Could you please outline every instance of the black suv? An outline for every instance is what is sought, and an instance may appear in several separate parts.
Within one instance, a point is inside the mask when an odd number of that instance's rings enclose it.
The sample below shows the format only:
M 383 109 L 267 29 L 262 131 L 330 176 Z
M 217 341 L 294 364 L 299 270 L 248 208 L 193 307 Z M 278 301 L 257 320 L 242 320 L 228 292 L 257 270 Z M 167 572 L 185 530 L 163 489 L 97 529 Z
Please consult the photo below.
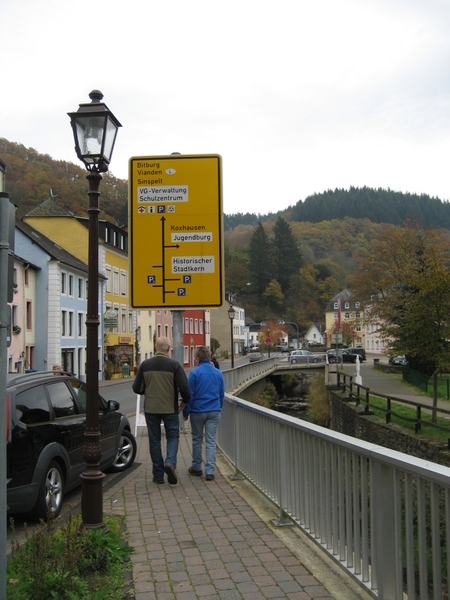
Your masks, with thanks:
M 340 349 L 338 352 L 339 362 L 345 362 L 356 363 L 357 360 L 356 355 L 349 352 L 348 349 Z M 331 364 L 336 363 L 336 349 L 332 349 L 327 351 L 328 362 Z
M 347 350 L 350 354 L 359 355 L 361 363 L 362 362 L 366 361 L 366 354 L 365 349 L 361 348 L 357 348 L 351 347 L 352 348 L 347 348 Z
M 85 463 L 83 459 L 84 437 L 86 426 L 86 384 L 69 374 L 58 372 L 37 372 L 28 374 L 11 374 L 7 376 L 6 407 L 7 427 L 7 501 L 9 513 L 31 512 L 33 517 L 45 519 L 50 511 L 54 517 L 60 513 L 64 493 L 80 485 L 80 474 L 85 470 Z M 136 455 L 136 442 L 127 417 L 118 411 L 119 403 L 115 401 L 106 401 L 99 395 L 99 424 L 102 455 L 100 463 L 101 470 L 123 471 L 132 464 Z

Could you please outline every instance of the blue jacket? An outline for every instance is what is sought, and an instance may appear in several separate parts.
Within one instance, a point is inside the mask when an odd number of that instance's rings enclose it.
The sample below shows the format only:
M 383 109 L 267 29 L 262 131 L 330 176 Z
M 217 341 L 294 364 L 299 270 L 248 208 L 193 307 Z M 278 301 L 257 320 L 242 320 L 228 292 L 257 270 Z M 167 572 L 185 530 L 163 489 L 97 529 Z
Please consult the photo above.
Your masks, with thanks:
M 190 372 L 188 380 L 190 392 L 190 400 L 183 410 L 183 414 L 186 418 L 192 412 L 197 413 L 217 411 L 221 410 L 223 405 L 225 389 L 223 376 L 220 370 L 216 368 L 208 361 L 201 361 L 199 365 Z

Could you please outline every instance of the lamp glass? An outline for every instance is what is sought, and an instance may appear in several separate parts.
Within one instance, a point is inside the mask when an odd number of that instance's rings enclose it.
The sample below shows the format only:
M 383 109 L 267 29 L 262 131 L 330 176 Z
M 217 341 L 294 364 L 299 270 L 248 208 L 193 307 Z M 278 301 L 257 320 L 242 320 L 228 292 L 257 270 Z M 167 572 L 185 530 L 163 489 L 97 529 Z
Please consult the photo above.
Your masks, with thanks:
M 117 126 L 113 120 L 112 120 L 109 115 L 106 121 L 106 126 L 104 134 L 103 146 L 103 150 L 102 152 L 105 159 L 109 164 L 113 151 L 114 145 L 118 130 Z
M 235 310 L 234 309 L 230 307 L 230 309 L 228 311 L 228 315 L 230 320 L 233 320 L 235 318 L 236 314 Z
M 105 125 L 105 116 L 77 115 L 74 119 L 75 127 L 74 132 L 76 139 L 76 149 L 80 159 L 87 164 L 92 164 L 97 162 L 102 156 L 102 150 Z

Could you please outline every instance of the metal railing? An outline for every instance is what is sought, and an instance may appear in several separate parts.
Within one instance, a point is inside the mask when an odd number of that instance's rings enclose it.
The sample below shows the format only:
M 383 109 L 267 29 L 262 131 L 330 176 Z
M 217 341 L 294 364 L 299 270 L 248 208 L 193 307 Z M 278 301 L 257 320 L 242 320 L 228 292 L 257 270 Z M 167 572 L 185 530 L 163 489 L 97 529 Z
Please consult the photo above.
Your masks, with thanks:
M 447 446 L 450 450 L 450 409 L 436 407 L 436 416 L 441 417 L 449 422 L 444 424 L 435 423 L 429 419 L 422 418 L 423 416 L 432 412 L 432 406 L 429 404 L 422 403 L 376 392 L 370 391 L 370 389 L 360 384 L 355 384 L 353 375 L 344 373 L 338 373 L 338 383 L 340 388 L 344 393 L 348 393 L 349 397 L 358 405 L 362 405 L 366 414 L 368 414 L 372 411 L 378 411 L 384 413 L 386 423 L 390 423 L 393 416 L 404 424 L 408 423 L 414 423 L 414 430 L 416 434 L 422 433 L 422 425 L 434 430 L 448 433 Z M 409 407 L 415 412 L 415 416 L 408 416 L 401 414 L 395 410 L 395 405 L 401 405 Z M 372 399 L 371 403 L 370 398 L 371 394 L 373 398 L 376 398 L 386 401 L 386 406 L 381 406 Z
M 447 590 L 447 575 L 450 571 L 450 510 L 450 469 L 436 464 L 346 436 L 250 403 L 227 394 L 218 435 L 218 446 L 236 468 L 236 475 L 243 475 L 278 506 L 279 517 L 274 524 L 281 525 L 291 522 L 298 526 L 374 597 L 384 600 L 442 599 Z

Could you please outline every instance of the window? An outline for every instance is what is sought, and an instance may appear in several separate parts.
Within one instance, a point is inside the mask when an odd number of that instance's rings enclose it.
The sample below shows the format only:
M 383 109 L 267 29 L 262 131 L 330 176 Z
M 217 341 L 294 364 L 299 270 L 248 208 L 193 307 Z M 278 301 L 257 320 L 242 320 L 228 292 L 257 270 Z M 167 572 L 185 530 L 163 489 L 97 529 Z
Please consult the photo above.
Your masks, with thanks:
M 125 333 L 126 331 L 126 311 L 125 307 L 122 307 L 121 310 L 121 329 L 122 333 Z
M 356 330 L 357 332 L 361 332 L 362 328 L 361 329 L 361 325 L 356 325 Z
M 349 312 L 345 312 L 344 315 L 344 319 L 346 319 L 346 320 L 350 319 L 350 314 Z
M 46 386 L 49 394 L 51 404 L 54 410 L 55 416 L 57 418 L 65 417 L 73 415 L 77 413 L 75 406 L 74 401 L 69 389 L 65 383 L 63 382 Z
M 350 307 L 350 306 L 349 302 L 345 302 L 344 308 L 347 309 L 351 308 Z
M 356 302 L 355 304 L 355 308 L 358 309 L 360 308 L 360 302 Z
M 127 291 L 126 272 L 122 270 L 121 269 L 120 276 L 120 291 L 121 295 L 125 296 Z
M 68 277 L 68 294 L 73 297 L 74 293 L 74 276 L 70 274 Z
M 357 312 L 356 311 L 355 316 L 358 320 L 361 316 L 361 313 L 360 312 Z
M 106 278 L 107 276 L 106 283 L 106 291 L 107 293 L 111 293 L 111 267 L 108 265 L 107 264 L 105 268 L 106 272 Z
M 200 334 L 203 334 L 203 321 L 201 318 L 199 321 L 199 330 Z
M 128 330 L 131 334 L 134 330 L 133 325 L 133 312 L 131 311 L 129 311 L 128 316 Z
M 73 328 L 74 330 L 74 315 L 73 311 L 69 311 L 68 314 L 68 335 L 69 337 L 73 337 L 74 333 Z
M 335 302 L 334 305 L 334 309 L 336 309 L 337 311 L 338 307 L 338 302 Z
M 83 338 L 84 336 L 84 321 L 85 321 L 83 312 L 78 312 L 77 321 L 77 334 L 79 338 Z
M 158 324 L 157 329 L 157 336 L 158 338 L 161 337 L 161 326 L 162 325 Z
M 149 331 L 149 340 L 152 341 L 153 335 L 152 328 L 151 324 L 148 329 Z
M 29 284 L 29 269 L 27 268 L 25 268 L 24 273 L 24 282 L 27 287 Z
M 83 299 L 84 297 L 84 279 L 80 277 L 78 277 L 78 297 L 79 299 Z
M 66 294 L 67 292 L 67 276 L 65 272 L 61 272 L 61 294 Z
M 32 304 L 29 300 L 26 303 L 26 326 L 27 330 L 31 330 L 32 328 Z
M 114 268 L 113 275 L 113 293 L 114 295 L 118 295 L 119 293 L 119 273 L 118 269 Z
M 198 334 L 198 319 L 195 319 L 194 322 L 194 330 L 195 334 Z
M 63 310 L 62 312 L 61 310 L 61 336 L 65 337 L 67 334 L 67 311 Z
M 184 364 L 187 364 L 189 361 L 189 350 L 187 346 L 184 346 L 183 349 L 183 360 Z
M 189 333 L 189 319 L 187 318 L 185 318 L 185 326 L 184 333 Z
M 193 320 L 191 317 L 190 322 L 190 332 L 192 335 L 193 331 Z
M 49 408 L 44 386 L 37 386 L 18 394 L 16 398 L 16 412 L 19 420 L 26 424 L 42 423 L 50 420 Z

